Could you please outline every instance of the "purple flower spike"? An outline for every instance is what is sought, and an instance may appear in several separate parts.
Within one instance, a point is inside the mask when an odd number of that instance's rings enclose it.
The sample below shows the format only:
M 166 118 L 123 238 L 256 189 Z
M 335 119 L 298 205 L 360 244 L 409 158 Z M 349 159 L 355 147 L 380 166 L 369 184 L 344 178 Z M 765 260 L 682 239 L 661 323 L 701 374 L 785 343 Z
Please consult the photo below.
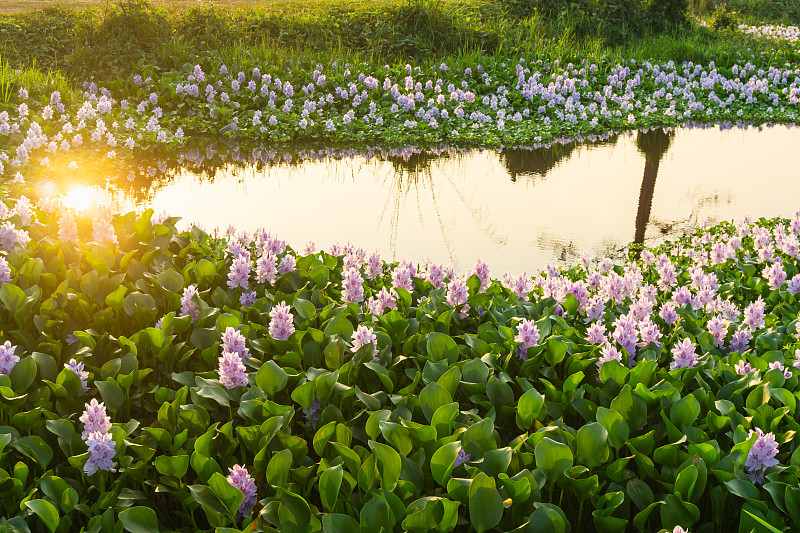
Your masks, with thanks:
M 466 454 L 462 446 L 458 452 L 454 464 L 454 468 L 457 467 L 463 463 L 471 461 L 471 454 Z
M 302 411 L 307 420 L 311 423 L 312 429 L 315 429 L 316 423 L 321 415 L 320 411 L 322 407 L 316 397 L 308 409 L 303 409 Z
M 764 483 L 765 479 L 765 470 L 770 467 L 778 465 L 779 461 L 775 457 L 778 452 L 778 445 L 772 432 L 766 434 L 760 429 L 756 427 L 755 431 L 751 430 L 748 438 L 752 437 L 754 433 L 759 436 L 749 451 L 748 456 L 745 462 L 745 470 L 753 483 Z
M 227 478 L 228 483 L 235 488 L 241 491 L 244 495 L 244 499 L 237 513 L 245 517 L 249 515 L 257 500 L 256 494 L 257 490 L 255 482 L 244 467 L 239 465 L 235 465 L 229 469 L 230 474 Z

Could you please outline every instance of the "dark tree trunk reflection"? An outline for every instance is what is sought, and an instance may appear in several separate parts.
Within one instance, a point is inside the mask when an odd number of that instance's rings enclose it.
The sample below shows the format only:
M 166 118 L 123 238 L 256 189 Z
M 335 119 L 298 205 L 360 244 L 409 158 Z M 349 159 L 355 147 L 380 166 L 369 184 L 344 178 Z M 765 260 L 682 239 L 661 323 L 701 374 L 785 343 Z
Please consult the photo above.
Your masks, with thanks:
M 638 208 L 635 224 L 635 230 L 634 243 L 643 245 L 646 227 L 649 222 L 655 186 L 660 162 L 669 148 L 674 132 L 665 133 L 661 130 L 653 130 L 648 132 L 638 132 L 636 143 L 638 149 L 645 157 L 645 166 L 639 199 Z

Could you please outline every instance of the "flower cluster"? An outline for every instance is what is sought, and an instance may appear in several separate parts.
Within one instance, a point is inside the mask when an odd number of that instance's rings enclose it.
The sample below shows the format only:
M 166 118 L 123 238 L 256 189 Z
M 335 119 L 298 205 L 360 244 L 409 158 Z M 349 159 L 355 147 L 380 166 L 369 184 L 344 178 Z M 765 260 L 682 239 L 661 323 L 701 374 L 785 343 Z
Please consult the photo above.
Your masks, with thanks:
M 363 325 L 359 325 L 352 335 L 352 351 L 356 352 L 364 346 L 371 344 L 372 346 L 371 355 L 376 356 L 377 352 L 377 337 L 374 333 L 373 328 Z
M 514 339 L 514 341 L 519 343 L 518 350 L 519 355 L 523 360 L 527 360 L 527 349 L 534 346 L 538 343 L 540 336 L 539 330 L 533 320 L 523 319 L 517 325 L 517 334 Z
M 271 337 L 277 340 L 287 340 L 295 330 L 293 323 L 293 315 L 290 311 L 290 307 L 283 301 L 274 307 L 269 313 L 271 318 L 269 326 L 269 333 Z
M 81 394 L 87 393 L 88 388 L 87 380 L 90 373 L 84 370 L 84 362 L 77 362 L 73 357 L 68 363 L 64 364 L 64 368 L 71 370 L 78 376 L 81 382 Z
M 745 462 L 745 470 L 753 483 L 764 483 L 765 479 L 765 470 L 770 467 L 778 465 L 779 461 L 775 458 L 778 452 L 778 445 L 772 432 L 766 434 L 760 429 L 756 427 L 755 431 L 751 430 L 748 436 L 750 439 L 755 433 L 758 437 L 752 446 Z
M 0 345 L 0 374 L 9 375 L 12 369 L 20 359 L 14 352 L 18 346 L 12 345 L 10 341 L 6 341 L 3 345 Z
M 84 466 L 84 472 L 88 475 L 92 475 L 98 470 L 113 471 L 115 465 L 112 460 L 115 455 L 115 444 L 109 431 L 112 427 L 110 417 L 107 415 L 105 405 L 93 398 L 85 405 L 85 409 L 79 420 L 85 425 L 81 437 L 87 444 L 89 456 Z
M 257 500 L 256 494 L 257 490 L 255 481 L 244 467 L 237 464 L 228 470 L 230 475 L 226 478 L 229 484 L 239 490 L 244 494 L 244 499 L 240 507 L 237 512 L 240 516 L 248 517 Z

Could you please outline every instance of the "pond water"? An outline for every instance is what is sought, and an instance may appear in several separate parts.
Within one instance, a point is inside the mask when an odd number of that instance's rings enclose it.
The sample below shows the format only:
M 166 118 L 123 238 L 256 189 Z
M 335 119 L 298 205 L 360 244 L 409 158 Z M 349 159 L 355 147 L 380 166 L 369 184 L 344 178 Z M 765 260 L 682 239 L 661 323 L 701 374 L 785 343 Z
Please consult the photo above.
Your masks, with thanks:
M 181 168 L 157 179 L 144 191 L 117 192 L 116 197 L 125 207 L 162 210 L 211 230 L 232 225 L 243 231 L 264 227 L 301 251 L 310 239 L 320 248 L 350 242 L 369 251 L 378 250 L 386 260 L 410 259 L 419 262 L 427 258 L 453 265 L 458 272 L 468 270 L 480 256 L 497 276 L 504 271 L 530 272 L 548 262 L 555 264 L 573 263 L 584 249 L 595 257 L 616 254 L 632 241 L 654 244 L 705 222 L 738 219 L 747 214 L 756 217 L 790 216 L 800 205 L 799 167 L 800 128 L 778 126 L 741 129 L 700 128 L 621 134 L 596 142 L 561 144 L 533 150 L 473 151 L 374 156 L 369 154 L 274 164 L 279 155 L 261 149 L 254 152 L 230 151 L 226 158 L 200 150 L 180 157 Z M 210 169 L 207 162 L 216 158 L 221 161 Z

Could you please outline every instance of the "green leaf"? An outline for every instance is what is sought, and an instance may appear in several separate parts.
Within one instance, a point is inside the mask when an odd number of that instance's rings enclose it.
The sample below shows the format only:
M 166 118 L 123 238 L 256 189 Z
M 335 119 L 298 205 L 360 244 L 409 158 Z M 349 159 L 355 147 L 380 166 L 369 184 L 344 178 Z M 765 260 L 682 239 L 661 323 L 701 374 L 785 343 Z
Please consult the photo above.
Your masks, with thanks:
M 574 463 L 574 457 L 569 447 L 565 444 L 554 441 L 547 437 L 544 437 L 534 450 L 537 468 L 541 470 L 545 475 L 549 483 L 554 483 L 560 479 L 568 469 L 572 467 Z
M 157 279 L 158 283 L 165 289 L 174 293 L 179 293 L 182 291 L 184 284 L 184 277 L 171 267 L 158 274 Z
M 308 503 L 300 496 L 286 490 L 281 489 L 279 495 L 280 501 L 280 505 L 278 509 L 278 516 L 280 524 L 280 531 L 287 533 L 309 533 L 311 530 L 311 512 Z
M 545 357 L 552 367 L 563 361 L 567 351 L 567 346 L 560 338 L 552 337 L 546 341 L 546 348 Z
M 436 409 L 431 420 L 431 426 L 433 426 L 437 433 L 437 437 L 440 439 L 450 435 L 452 431 L 453 423 L 458 414 L 458 403 L 453 402 L 445 405 L 443 405 Z
M 195 264 L 194 271 L 195 277 L 199 286 L 207 287 L 211 285 L 216 275 L 216 267 L 212 262 L 206 259 L 202 259 Z
M 325 509 L 331 512 L 335 506 L 338 496 L 343 476 L 343 468 L 341 464 L 327 469 L 321 474 L 319 481 L 320 498 Z
M 673 404 L 670 410 L 670 420 L 679 428 L 685 425 L 690 427 L 700 414 L 701 408 L 699 403 L 693 395 L 689 394 L 681 398 Z
M 597 414 L 597 421 L 608 431 L 608 441 L 615 449 L 619 450 L 629 438 L 630 431 L 626 423 L 620 414 L 616 411 L 602 407 L 598 407 Z
M 257 373 L 255 379 L 257 387 L 266 393 L 268 397 L 272 397 L 286 386 L 288 379 L 288 374 L 271 359 L 262 364 Z
M 180 479 L 184 476 L 189 466 L 189 455 L 180 455 L 176 456 L 156 456 L 155 463 L 156 470 L 163 475 L 173 476 Z
M 210 478 L 208 483 L 214 494 L 224 506 L 231 517 L 235 517 L 236 513 L 240 507 L 244 499 L 244 495 L 242 491 L 232 486 L 227 480 L 225 476 L 216 471 Z
M 402 461 L 398 452 L 388 445 L 369 440 L 368 444 L 376 456 L 378 470 L 381 476 L 381 486 L 384 490 L 389 491 L 393 490 L 397 483 L 401 471 Z
M 322 518 L 323 533 L 361 533 L 360 523 L 348 515 L 340 514 L 333 514 L 329 513 L 324 515 Z
M 456 441 L 444 445 L 438 448 L 431 457 L 430 466 L 432 475 L 435 481 L 443 487 L 446 487 L 447 482 L 450 478 L 458 451 L 461 449 L 461 441 Z
M 469 511 L 471 523 L 478 533 L 490 530 L 499 524 L 503 514 L 503 500 L 496 488 L 495 480 L 480 471 L 472 480 L 469 490 Z
M 9 376 L 11 380 L 12 388 L 18 393 L 24 392 L 35 380 L 38 368 L 36 362 L 32 357 L 28 356 L 20 359 L 20 361 L 12 368 Z
M 577 457 L 580 464 L 584 464 L 590 469 L 603 464 L 608 460 L 609 455 L 608 436 L 608 432 L 601 424 L 594 422 L 583 426 L 578 430 L 576 439 L 577 449 Z
M 95 381 L 94 384 L 98 389 L 102 397 L 104 402 L 111 412 L 115 412 L 119 410 L 123 404 L 125 399 L 124 392 L 117 382 L 110 379 L 106 381 Z
M 51 532 L 54 532 L 59 523 L 59 515 L 57 509 L 49 501 L 42 499 L 35 499 L 24 502 L 26 507 L 27 507 L 37 515 Z
M 742 498 L 754 500 L 760 500 L 760 492 L 754 484 L 748 481 L 740 479 L 734 479 L 724 483 L 725 485 L 731 493 Z
M 534 421 L 540 416 L 544 403 L 544 398 L 536 389 L 531 388 L 522 395 L 519 400 L 517 406 L 517 424 L 520 429 L 525 430 L 533 426 Z
M 123 308 L 124 298 L 128 288 L 123 285 L 121 285 L 112 292 L 106 296 L 105 301 L 106 305 L 107 305 L 115 311 L 118 312 Z
M 438 332 L 433 332 L 429 334 L 426 345 L 427 356 L 433 361 L 438 361 L 444 359 L 454 363 L 458 356 L 458 347 L 454 340 L 448 335 Z
M 159 531 L 157 518 L 155 512 L 150 508 L 142 506 L 134 506 L 119 513 L 118 517 L 125 530 L 131 533 L 144 533 L 155 532 Z
M 284 487 L 288 478 L 292 464 L 292 454 L 290 450 L 281 450 L 275 454 L 269 462 L 266 471 L 266 479 L 269 484 L 275 487 Z
M 452 397 L 443 386 L 435 382 L 431 382 L 422 390 L 419 396 L 420 406 L 427 420 L 431 421 L 434 413 L 439 407 L 453 402 Z
M 394 529 L 396 519 L 387 501 L 376 495 L 368 501 L 361 510 L 360 515 L 361 532 L 391 533 Z
M 445 498 L 437 497 L 423 497 L 409 504 L 402 526 L 404 531 L 410 531 L 414 533 L 425 533 L 432 531 L 443 533 L 452 531 L 456 526 L 458 518 L 458 508 L 460 504 Z

